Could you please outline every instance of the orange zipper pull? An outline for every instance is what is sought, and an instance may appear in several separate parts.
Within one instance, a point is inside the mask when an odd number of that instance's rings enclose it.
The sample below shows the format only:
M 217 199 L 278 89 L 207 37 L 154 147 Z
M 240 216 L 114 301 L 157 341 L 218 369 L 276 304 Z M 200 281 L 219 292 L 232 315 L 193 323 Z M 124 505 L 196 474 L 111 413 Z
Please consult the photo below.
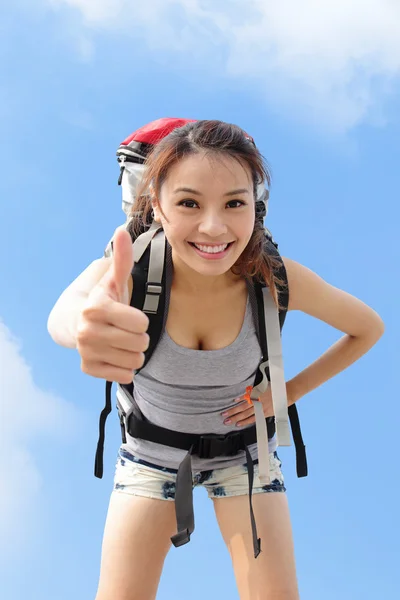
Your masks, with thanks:
M 252 399 L 250 397 L 251 391 L 252 393 L 253 386 L 247 386 L 246 389 L 246 391 L 244 395 L 243 399 L 247 401 L 247 402 L 251 407 L 252 403 Z
M 251 398 L 250 396 L 253 389 L 253 386 L 247 386 L 246 389 L 246 391 L 243 397 L 243 400 L 246 400 L 249 405 L 251 406 L 254 401 L 259 401 L 259 398 Z

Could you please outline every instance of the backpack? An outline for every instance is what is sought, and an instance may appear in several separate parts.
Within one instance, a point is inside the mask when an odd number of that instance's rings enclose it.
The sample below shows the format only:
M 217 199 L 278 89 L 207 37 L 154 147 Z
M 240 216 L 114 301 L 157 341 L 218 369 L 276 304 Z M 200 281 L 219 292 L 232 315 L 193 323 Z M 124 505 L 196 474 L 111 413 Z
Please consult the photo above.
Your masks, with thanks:
M 287 406 L 286 385 L 284 378 L 281 339 L 281 331 L 285 321 L 289 299 L 287 287 L 278 287 L 281 308 L 278 310 L 266 284 L 254 278 L 248 288 L 257 335 L 262 353 L 262 359 L 256 374 L 253 387 L 247 389 L 247 400 L 254 405 L 256 423 L 250 427 L 224 435 L 183 433 L 166 429 L 149 422 L 141 412 L 134 399 L 134 382 L 127 384 L 117 384 L 116 403 L 121 429 L 122 442 L 126 444 L 126 433 L 133 437 L 184 450 L 188 453 L 181 463 L 177 473 L 175 501 L 177 533 L 170 539 L 176 548 L 188 543 L 194 530 L 194 523 L 191 455 L 212 459 L 217 456 L 233 456 L 245 450 L 249 482 L 249 502 L 254 551 L 254 557 L 258 556 L 261 550 L 261 541 L 258 537 L 252 504 L 252 494 L 254 467 L 248 445 L 258 442 L 259 477 L 263 485 L 269 483 L 268 440 L 276 433 L 278 446 L 291 446 L 289 426 L 290 421 L 296 453 L 297 477 L 306 477 L 308 472 L 306 455 L 296 405 Z M 130 226 L 130 214 L 137 188 L 144 171 L 146 158 L 156 143 L 176 128 L 195 120 L 166 118 L 152 122 L 134 132 L 118 147 L 117 156 L 120 167 L 119 184 L 122 188 L 122 206 L 127 218 L 126 226 L 132 237 L 135 261 L 132 273 L 135 291 L 131 299 L 131 305 L 145 312 L 149 319 L 148 332 L 150 339 L 143 366 L 135 371 L 135 375 L 149 362 L 163 331 L 167 316 L 172 277 L 171 247 L 166 239 L 161 225 L 155 222 L 143 224 L 141 230 L 135 234 Z M 106 381 L 106 402 L 100 416 L 94 475 L 101 479 L 103 474 L 103 457 L 106 419 L 112 409 L 111 400 L 112 382 Z M 265 227 L 265 246 L 269 254 L 278 259 L 281 265 L 277 274 L 282 281 L 287 282 L 286 272 L 275 241 Z M 264 418 L 262 404 L 256 400 L 267 388 L 271 385 L 275 417 Z M 256 218 L 263 220 L 267 213 L 268 191 L 263 185 L 258 187 L 256 205 Z M 108 257 L 112 251 L 112 240 L 104 251 Z

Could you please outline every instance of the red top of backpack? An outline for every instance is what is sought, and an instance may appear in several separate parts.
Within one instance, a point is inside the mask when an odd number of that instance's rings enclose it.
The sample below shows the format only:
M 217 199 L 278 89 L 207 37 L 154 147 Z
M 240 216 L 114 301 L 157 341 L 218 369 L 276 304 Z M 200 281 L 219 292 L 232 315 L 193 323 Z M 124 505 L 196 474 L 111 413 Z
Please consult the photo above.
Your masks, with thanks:
M 121 146 L 127 146 L 132 142 L 139 142 L 153 145 L 155 144 L 165 137 L 175 129 L 183 126 L 191 122 L 195 122 L 197 119 L 166 118 L 161 118 L 151 122 L 141 127 L 128 136 L 121 144 Z

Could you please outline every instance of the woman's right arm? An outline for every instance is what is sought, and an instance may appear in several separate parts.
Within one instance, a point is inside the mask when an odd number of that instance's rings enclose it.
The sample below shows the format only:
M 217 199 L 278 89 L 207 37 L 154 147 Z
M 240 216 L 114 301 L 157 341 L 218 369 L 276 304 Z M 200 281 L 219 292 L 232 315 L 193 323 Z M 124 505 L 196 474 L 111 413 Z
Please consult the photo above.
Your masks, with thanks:
M 134 260 L 131 236 L 127 231 L 122 230 L 115 233 L 113 244 L 113 256 L 96 260 L 79 275 L 61 295 L 48 317 L 48 331 L 55 342 L 69 348 L 76 348 L 81 358 L 81 370 L 88 375 L 122 383 L 131 383 L 134 371 L 143 365 L 146 351 L 149 345 L 149 336 L 147 332 L 149 320 L 145 313 L 130 305 L 133 287 L 132 272 Z
M 103 257 L 92 262 L 63 292 L 52 309 L 48 318 L 47 327 L 49 334 L 56 343 L 67 348 L 76 348 L 76 339 L 77 325 L 80 314 L 91 291 L 103 277 L 112 264 L 112 257 Z

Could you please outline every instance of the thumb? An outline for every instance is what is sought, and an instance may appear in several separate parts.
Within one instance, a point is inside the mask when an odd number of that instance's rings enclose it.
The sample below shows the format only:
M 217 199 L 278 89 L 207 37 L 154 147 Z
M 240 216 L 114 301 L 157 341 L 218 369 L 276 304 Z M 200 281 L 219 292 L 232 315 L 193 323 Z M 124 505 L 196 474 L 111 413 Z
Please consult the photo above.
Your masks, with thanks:
M 113 262 L 106 276 L 106 283 L 110 296 L 116 301 L 129 304 L 129 300 L 127 296 L 127 286 L 134 264 L 133 248 L 131 236 L 124 228 L 116 230 L 113 241 Z

